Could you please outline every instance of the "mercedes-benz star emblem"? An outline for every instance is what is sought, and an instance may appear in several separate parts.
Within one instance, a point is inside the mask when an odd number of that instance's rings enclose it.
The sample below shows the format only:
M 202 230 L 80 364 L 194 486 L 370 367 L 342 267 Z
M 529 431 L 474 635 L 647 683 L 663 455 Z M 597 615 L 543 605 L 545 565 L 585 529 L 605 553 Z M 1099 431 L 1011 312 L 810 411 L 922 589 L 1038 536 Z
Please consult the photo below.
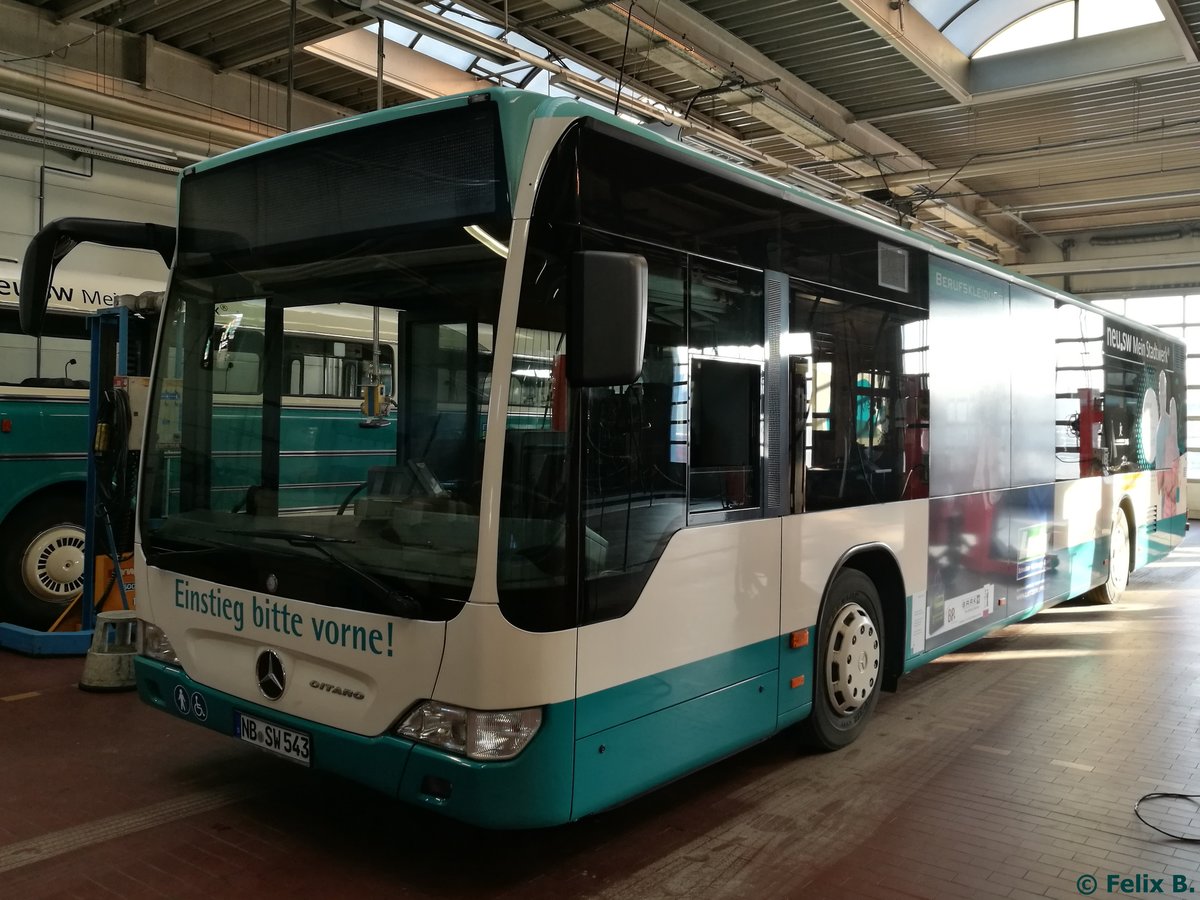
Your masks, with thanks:
M 256 663 L 256 679 L 260 691 L 267 699 L 274 701 L 280 698 L 285 690 L 286 678 L 284 667 L 281 658 L 273 650 L 266 650 L 259 654 Z
M 278 587 L 278 580 L 275 574 L 269 574 L 266 579 L 266 588 L 270 593 L 275 593 Z

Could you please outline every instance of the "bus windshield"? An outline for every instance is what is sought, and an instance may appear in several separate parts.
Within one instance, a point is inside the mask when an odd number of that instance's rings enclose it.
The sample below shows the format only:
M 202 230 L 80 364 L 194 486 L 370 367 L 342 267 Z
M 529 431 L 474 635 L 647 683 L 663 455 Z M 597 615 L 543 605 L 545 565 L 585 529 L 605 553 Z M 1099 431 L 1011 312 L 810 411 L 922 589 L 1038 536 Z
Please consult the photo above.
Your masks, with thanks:
M 227 273 L 221 276 L 177 277 L 170 293 L 160 348 L 145 471 L 142 538 L 147 561 L 215 581 L 343 607 L 394 613 L 406 603 L 465 598 L 474 574 L 486 404 L 503 260 L 461 228 L 462 244 Z M 381 408 L 367 409 L 362 400 L 364 385 L 381 384 Z
M 144 466 L 141 536 L 147 561 L 180 573 L 279 596 L 366 611 L 433 618 L 451 614 L 470 589 L 476 560 L 483 441 L 495 325 L 512 222 L 496 107 L 484 101 L 416 117 L 384 116 L 370 126 L 328 133 L 187 173 L 181 182 L 178 245 L 158 354 Z

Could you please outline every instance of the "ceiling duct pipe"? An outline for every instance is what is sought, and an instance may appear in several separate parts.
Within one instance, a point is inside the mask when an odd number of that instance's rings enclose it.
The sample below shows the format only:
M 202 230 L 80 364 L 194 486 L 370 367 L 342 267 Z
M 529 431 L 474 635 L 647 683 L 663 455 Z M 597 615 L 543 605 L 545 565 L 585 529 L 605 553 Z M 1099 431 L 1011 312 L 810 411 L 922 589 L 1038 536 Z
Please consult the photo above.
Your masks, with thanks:
M 1128 235 L 1100 235 L 1089 238 L 1088 242 L 1090 246 L 1113 246 L 1178 240 L 1184 238 L 1186 231 L 1180 227 L 1168 230 Z
M 174 164 L 162 163 L 128 155 L 114 151 L 102 150 L 95 147 L 63 140 L 58 140 L 0 128 L 0 140 L 18 142 L 60 151 L 68 154 L 103 160 L 174 175 L 187 163 L 181 162 Z
M 147 105 L 138 101 L 98 93 L 93 90 L 33 75 L 0 65 L 0 90 L 14 95 L 117 120 L 129 125 L 180 136 L 215 146 L 214 152 L 240 147 L 280 133 L 279 129 L 269 128 L 259 131 L 234 127 Z

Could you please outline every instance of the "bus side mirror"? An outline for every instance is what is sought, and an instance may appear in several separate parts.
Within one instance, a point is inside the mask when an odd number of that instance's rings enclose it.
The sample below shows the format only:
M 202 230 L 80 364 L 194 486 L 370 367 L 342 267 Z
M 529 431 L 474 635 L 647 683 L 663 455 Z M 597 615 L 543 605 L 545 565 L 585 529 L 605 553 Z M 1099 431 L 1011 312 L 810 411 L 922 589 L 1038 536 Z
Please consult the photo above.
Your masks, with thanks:
M 594 251 L 572 253 L 570 326 L 568 335 L 567 374 L 569 383 L 575 387 L 615 386 L 633 384 L 641 375 L 644 352 L 648 304 L 648 268 L 645 258 L 636 254 Z
M 169 267 L 171 263 L 175 246 L 175 228 L 155 224 L 81 218 L 63 218 L 45 225 L 31 240 L 22 260 L 19 315 L 22 329 L 27 334 L 40 335 L 48 301 L 51 280 L 57 264 L 80 243 L 91 242 L 122 248 L 155 250 Z

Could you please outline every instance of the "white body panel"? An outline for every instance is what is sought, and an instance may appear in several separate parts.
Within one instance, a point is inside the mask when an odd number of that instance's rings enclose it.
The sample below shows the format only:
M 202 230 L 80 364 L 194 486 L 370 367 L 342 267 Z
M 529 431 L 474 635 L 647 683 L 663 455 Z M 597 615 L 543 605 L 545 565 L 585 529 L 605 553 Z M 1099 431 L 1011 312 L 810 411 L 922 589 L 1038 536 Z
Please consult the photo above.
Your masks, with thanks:
M 488 407 L 488 435 L 485 445 L 476 577 L 468 605 L 447 626 L 444 660 L 432 699 L 477 709 L 519 708 L 569 700 L 575 697 L 576 630 L 542 634 L 521 631 L 505 620 L 497 603 L 497 545 L 500 526 L 501 473 L 503 469 L 504 427 L 509 411 L 509 391 L 498 386 L 508 384 L 516 338 L 517 306 L 529 229 L 529 219 L 540 172 L 544 169 L 546 159 L 570 120 L 542 120 L 534 124 L 514 205 L 515 213 L 502 291 L 503 298 L 494 336 L 492 384 Z
M 479 709 L 514 709 L 572 700 L 575 695 L 576 633 L 574 629 L 548 633 L 532 633 L 517 629 L 506 620 L 497 604 L 468 604 L 446 627 L 446 642 L 441 671 L 432 698 L 448 703 Z
M 529 232 L 531 211 L 540 175 L 553 148 L 571 120 L 567 119 L 538 120 L 532 128 L 514 203 L 514 217 L 502 289 L 502 300 L 494 335 L 492 385 L 488 405 L 488 434 L 485 441 L 480 508 L 480 524 L 475 581 L 470 599 L 474 603 L 497 603 L 497 549 L 499 537 L 505 424 L 509 413 L 509 392 L 507 387 L 512 369 L 512 358 L 516 339 L 518 303 Z
M 414 701 L 431 696 L 443 649 L 445 623 L 408 620 L 268 596 L 146 567 L 139 547 L 137 573 L 139 613 L 166 632 L 185 672 L 198 683 L 262 706 L 365 736 L 385 732 Z M 257 657 L 265 649 L 274 649 L 282 659 L 286 675 L 286 689 L 279 699 L 271 702 L 258 690 L 255 669 Z M 211 615 L 180 604 L 176 585 L 195 592 L 219 591 L 224 615 Z M 255 624 L 254 605 L 261 609 L 286 604 L 291 634 L 284 633 L 279 616 Z M 311 682 L 335 686 L 352 694 L 362 692 L 362 699 L 313 686 Z M 337 641 L 328 641 L 330 624 Z M 325 623 L 319 638 L 317 623 Z
M 906 597 L 924 590 L 927 576 L 928 539 L 928 502 L 924 500 L 909 501 L 818 512 L 785 517 L 782 521 L 783 547 L 782 569 L 781 634 L 817 624 L 820 604 L 826 588 L 839 563 L 849 550 L 865 544 L 881 544 L 894 555 L 900 567 Z
M 1090 478 L 1079 481 L 1056 483 L 1053 533 L 1051 539 L 1052 546 L 1069 547 L 1096 538 L 1100 515 L 1107 509 L 1107 516 L 1111 516 L 1113 487 L 1107 487 L 1101 478 Z
M 682 529 L 672 537 L 634 608 L 626 616 L 579 629 L 578 692 L 581 696 L 777 636 L 779 632 L 780 519 L 769 519 Z

